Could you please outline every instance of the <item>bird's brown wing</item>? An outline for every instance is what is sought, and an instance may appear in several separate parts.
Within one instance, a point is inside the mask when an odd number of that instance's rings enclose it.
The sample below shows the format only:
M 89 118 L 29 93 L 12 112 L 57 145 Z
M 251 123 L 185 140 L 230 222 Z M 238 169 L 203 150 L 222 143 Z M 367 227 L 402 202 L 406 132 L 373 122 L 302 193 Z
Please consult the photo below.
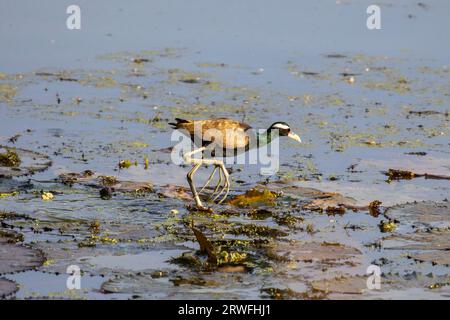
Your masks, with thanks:
M 244 148 L 248 143 L 248 138 L 245 132 L 252 127 L 250 125 L 228 118 L 219 118 L 203 120 L 186 120 L 177 118 L 177 124 L 171 123 L 171 125 L 176 129 L 183 129 L 188 132 L 192 139 L 196 136 L 202 140 L 202 142 L 207 143 L 214 141 L 220 145 L 227 149 Z M 221 138 L 219 140 L 215 132 L 220 131 Z M 201 138 L 199 135 L 201 131 Z

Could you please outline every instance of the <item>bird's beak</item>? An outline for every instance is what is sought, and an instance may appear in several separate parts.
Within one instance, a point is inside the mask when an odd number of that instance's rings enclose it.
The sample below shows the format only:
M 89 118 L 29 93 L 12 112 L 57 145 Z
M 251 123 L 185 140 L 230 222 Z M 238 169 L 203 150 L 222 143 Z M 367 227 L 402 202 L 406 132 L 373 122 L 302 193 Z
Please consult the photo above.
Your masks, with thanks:
M 296 134 L 292 132 L 289 132 L 288 137 L 300 143 L 302 142 L 300 136 L 299 136 Z

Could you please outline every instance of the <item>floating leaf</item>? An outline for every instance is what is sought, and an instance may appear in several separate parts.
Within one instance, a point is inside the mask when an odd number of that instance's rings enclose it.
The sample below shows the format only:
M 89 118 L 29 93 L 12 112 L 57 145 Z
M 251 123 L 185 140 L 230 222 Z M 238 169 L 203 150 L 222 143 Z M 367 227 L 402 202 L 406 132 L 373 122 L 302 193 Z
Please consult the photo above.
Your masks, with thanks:
M 1 278 L 0 279 L 0 298 L 4 299 L 3 298 L 11 296 L 13 294 L 18 291 L 19 288 L 17 284 L 13 281 L 7 279 Z
M 352 276 L 344 277 L 345 276 L 331 279 L 326 279 L 314 281 L 311 282 L 311 285 L 314 290 L 322 291 L 326 293 L 331 293 L 354 294 L 362 294 L 367 288 L 367 277 L 361 276 Z
M 334 261 L 344 259 L 350 259 L 355 257 L 361 255 L 361 251 L 355 248 L 336 243 L 329 243 L 325 242 L 321 243 L 315 242 L 307 242 L 309 243 L 280 244 L 271 249 L 272 253 L 276 256 L 280 256 L 292 261 L 304 261 L 309 262 L 318 261 L 322 262 L 327 261 Z
M 28 270 L 33 269 L 42 265 L 44 261 L 42 254 L 37 250 L 23 246 L 10 243 L 9 244 L 5 238 L 0 238 L 0 274 L 4 274 Z

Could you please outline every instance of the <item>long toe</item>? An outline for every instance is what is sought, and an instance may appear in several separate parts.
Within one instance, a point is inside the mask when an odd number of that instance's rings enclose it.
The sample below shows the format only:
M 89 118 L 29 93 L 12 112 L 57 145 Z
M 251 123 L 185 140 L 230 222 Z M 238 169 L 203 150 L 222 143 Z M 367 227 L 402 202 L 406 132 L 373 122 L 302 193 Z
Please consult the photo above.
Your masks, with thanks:
M 218 182 L 215 188 L 210 196 L 208 197 L 208 201 L 212 200 L 214 196 L 218 191 L 222 183 L 222 172 L 219 166 L 219 177 Z
M 203 192 L 203 191 L 209 184 L 212 180 L 218 168 L 217 165 L 213 170 L 211 174 L 203 186 L 198 193 L 199 193 L 199 194 Z
M 224 196 L 223 197 L 218 203 L 221 204 L 227 197 L 229 193 L 230 187 L 230 182 L 228 174 L 226 174 L 225 177 L 225 181 L 224 190 L 226 191 Z

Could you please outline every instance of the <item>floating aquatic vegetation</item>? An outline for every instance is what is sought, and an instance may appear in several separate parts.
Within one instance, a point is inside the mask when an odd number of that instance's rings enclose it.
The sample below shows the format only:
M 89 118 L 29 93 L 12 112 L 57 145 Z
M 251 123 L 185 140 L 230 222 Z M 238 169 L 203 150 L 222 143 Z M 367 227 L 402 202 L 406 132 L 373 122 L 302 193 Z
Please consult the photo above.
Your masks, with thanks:
M 11 148 L 6 146 L 0 145 L 0 177 L 17 177 L 27 175 L 29 175 L 46 170 L 52 163 L 48 156 L 46 155 L 29 150 L 18 148 L 11 149 Z
M 326 58 L 333 59 L 341 59 L 348 58 L 348 56 L 343 54 L 337 53 L 333 53 L 324 55 Z
M 242 194 L 243 195 L 238 195 L 229 200 L 228 203 L 239 207 L 260 206 L 273 206 L 275 203 L 275 199 L 279 196 L 275 193 L 267 189 L 251 189 Z
M 395 206 L 388 208 L 385 212 L 385 214 L 389 219 L 403 221 L 407 221 L 416 227 L 422 226 L 423 227 L 428 227 L 432 226 L 436 227 L 445 228 L 450 226 L 450 204 L 447 202 L 441 202 L 426 201 L 422 202 L 414 202 Z
M 107 244 L 116 244 L 120 241 L 119 240 L 115 238 L 108 236 L 110 235 L 106 232 L 102 235 L 99 233 L 101 232 L 100 225 L 100 221 L 96 220 L 92 222 L 89 225 L 88 229 L 90 233 L 90 235 L 88 236 L 83 240 L 77 243 L 79 248 L 86 247 L 95 247 L 98 243 Z
M 130 181 L 122 181 L 114 176 L 100 175 L 89 170 L 87 170 L 80 174 L 76 173 L 65 173 L 60 175 L 59 177 L 62 182 L 66 184 L 72 185 L 75 183 L 79 183 L 91 187 L 103 189 L 102 193 L 105 193 L 106 197 L 108 190 L 104 189 L 109 187 L 111 192 L 133 193 L 135 195 L 139 195 L 142 193 L 146 193 L 153 192 L 154 188 L 152 183 L 148 182 Z
M 378 217 L 381 213 L 379 208 L 382 203 L 382 202 L 378 200 L 375 200 L 371 202 L 368 207 L 369 211 L 369 214 L 374 217 Z
M 80 248 L 85 247 L 95 247 L 98 243 L 107 244 L 117 244 L 118 240 L 114 238 L 112 238 L 108 236 L 99 236 L 92 234 L 77 244 Z
M 169 79 L 172 83 L 177 81 L 185 83 L 192 84 L 200 83 L 201 80 L 209 77 L 209 75 L 205 73 L 200 73 L 190 72 L 184 71 L 180 69 L 169 69 L 168 71 Z
M 218 256 L 217 263 L 220 265 L 231 264 L 240 263 L 246 260 L 248 256 L 247 257 L 247 253 L 241 252 L 232 252 L 224 251 L 225 250 L 221 251 L 220 252 Z
M 2 198 L 13 197 L 19 194 L 19 192 L 15 191 L 11 192 L 3 193 L 0 193 L 0 199 Z
M 304 218 L 296 216 L 293 215 L 288 213 L 283 213 L 285 214 L 277 215 L 273 216 L 274 221 L 278 224 L 281 225 L 286 226 L 290 228 L 295 228 L 299 222 L 303 222 L 304 220 Z
M 0 274 L 4 274 L 18 272 L 33 269 L 42 265 L 44 261 L 42 253 L 37 250 L 27 247 L 20 245 L 9 243 L 8 238 L 0 237 Z
M 303 294 L 296 292 L 288 288 L 284 289 L 278 288 L 264 288 L 260 290 L 261 295 L 263 298 L 267 297 L 271 299 L 279 300 L 296 299 L 303 298 L 304 296 Z
M 176 276 L 178 277 L 171 278 L 169 281 L 173 283 L 174 286 L 188 285 L 201 286 L 217 286 L 219 283 L 217 281 L 211 280 L 206 280 L 200 277 L 193 277 L 187 278 L 180 276 Z
M 147 58 L 135 58 L 131 61 L 133 61 L 133 63 L 140 64 L 148 62 L 152 61 L 151 60 Z
M 442 230 L 438 229 L 434 229 L 416 230 L 417 231 L 409 234 L 396 234 L 389 237 L 384 237 L 384 246 L 388 249 L 415 250 L 450 250 L 450 229 L 445 228 Z M 394 245 L 391 245 L 391 240 L 394 240 Z
M 178 257 L 170 259 L 170 262 L 178 265 L 187 267 L 192 268 L 199 268 L 203 265 L 199 258 L 191 253 L 192 252 L 184 252 Z
M 1 229 L 0 230 L 0 238 L 4 239 L 1 241 L 5 241 L 8 243 L 15 243 L 22 242 L 24 241 L 24 237 L 22 233 L 12 232 L 13 231 L 8 231 Z M 2 225 L 5 226 L 5 224 L 2 220 Z
M 239 270 L 243 271 L 247 271 L 249 269 L 244 265 L 239 264 L 246 262 L 248 257 L 246 252 L 239 252 L 226 250 L 222 247 L 215 247 L 206 237 L 200 230 L 192 226 L 191 225 L 191 230 L 193 231 L 198 242 L 200 246 L 199 252 L 202 253 L 207 254 L 208 258 L 208 263 L 207 267 L 217 270 L 217 267 L 222 267 L 217 271 L 226 272 L 236 272 Z M 197 265 L 196 261 L 193 265 Z
M 3 299 L 12 295 L 16 292 L 17 292 L 19 288 L 17 284 L 13 281 L 4 278 L 0 278 L 0 298 Z
M 429 262 L 435 265 L 437 264 L 440 265 L 450 266 L 450 252 L 442 250 L 442 251 L 427 252 L 423 253 L 410 254 L 408 257 L 415 260 L 422 262 Z
M 135 165 L 137 165 L 137 163 L 130 162 L 132 161 L 127 159 L 125 160 L 123 160 L 119 161 L 118 167 L 121 169 L 125 168 L 129 168 L 130 167 L 134 164 Z
M 192 197 L 187 188 L 181 186 L 171 185 L 166 185 L 161 187 L 161 193 L 158 194 L 162 197 L 163 197 L 179 199 L 185 201 L 191 201 Z
M 341 215 L 345 214 L 346 210 L 344 207 L 340 206 L 336 207 L 332 206 L 328 206 L 325 211 L 329 215 L 334 215 L 336 214 Z
M 6 153 L 0 153 L 0 164 L 1 166 L 10 167 L 16 167 L 20 166 L 21 162 L 22 162 L 18 154 L 14 149 L 10 148 L 6 148 Z
M 247 236 L 251 238 L 261 237 L 268 238 L 272 238 L 283 237 L 288 236 L 288 233 L 284 231 L 279 229 L 273 228 L 263 225 L 250 224 L 241 225 L 230 229 L 227 232 L 234 235 L 243 235 Z
M 94 235 L 98 235 L 100 232 L 100 228 L 101 226 L 100 221 L 96 220 L 92 222 L 91 222 L 89 226 L 89 231 Z
M 396 222 L 392 220 L 386 221 L 382 220 L 379 225 L 379 227 L 380 231 L 384 233 L 387 232 L 392 232 L 396 230 L 397 226 Z
M 41 199 L 45 201 L 48 201 L 53 199 L 54 197 L 53 193 L 49 192 L 46 192 L 42 191 L 41 194 Z
M 84 181 L 90 181 L 94 174 L 95 173 L 90 170 L 86 170 L 81 173 L 63 173 L 59 175 L 59 178 L 63 184 L 72 185 L 77 182 Z
M 100 78 L 95 80 L 95 86 L 98 88 L 107 88 L 114 87 L 118 84 L 117 83 L 113 78 L 109 77 L 105 76 L 107 77 L 100 77 Z
M 0 102 L 11 102 L 14 97 L 17 93 L 17 88 L 10 84 L 4 83 L 0 83 Z
M 278 256 L 288 260 L 289 261 L 296 261 L 313 262 L 315 261 L 322 262 L 344 260 L 352 259 L 361 255 L 361 251 L 355 248 L 337 243 L 320 242 L 309 242 L 303 243 L 290 243 L 289 244 L 283 243 L 278 244 L 272 248 L 269 248 L 269 252 L 271 252 L 274 257 Z
M 112 194 L 113 194 L 112 188 L 108 187 L 103 187 L 105 188 L 100 189 L 99 193 L 101 198 L 104 200 L 108 200 L 112 198 Z
M 353 209 L 356 203 L 356 200 L 352 198 L 343 196 L 343 195 L 336 193 L 322 193 L 318 198 L 311 201 L 303 206 L 303 209 L 306 209 L 316 211 L 324 211 L 331 213 L 337 213 L 341 214 L 345 213 L 345 208 Z
M 312 281 L 311 285 L 313 289 L 327 293 L 358 294 L 362 294 L 367 288 L 367 277 L 363 276 L 342 276 L 336 278 Z
M 428 116 L 429 115 L 439 115 L 441 114 L 446 116 L 446 117 L 448 116 L 448 112 L 442 112 L 434 110 L 424 110 L 418 111 L 414 110 L 410 110 L 408 113 L 412 115 L 416 115 L 420 116 L 424 115 Z
M 103 175 L 99 176 L 99 177 L 101 185 L 106 186 L 112 186 L 118 183 L 119 182 L 117 178 L 118 177 L 112 176 L 108 176 Z
M 399 180 L 403 179 L 408 180 L 414 179 L 415 175 L 413 172 L 409 171 L 392 169 L 389 169 L 388 172 L 384 173 L 388 176 L 388 182 L 395 180 L 399 181 Z
M 435 179 L 450 180 L 450 176 L 433 174 L 424 173 L 424 174 L 415 173 L 411 171 L 402 170 L 394 169 L 390 169 L 384 174 L 388 177 L 387 182 L 390 182 L 394 180 L 398 181 L 403 180 L 410 180 L 414 178 L 423 177 L 426 179 Z

